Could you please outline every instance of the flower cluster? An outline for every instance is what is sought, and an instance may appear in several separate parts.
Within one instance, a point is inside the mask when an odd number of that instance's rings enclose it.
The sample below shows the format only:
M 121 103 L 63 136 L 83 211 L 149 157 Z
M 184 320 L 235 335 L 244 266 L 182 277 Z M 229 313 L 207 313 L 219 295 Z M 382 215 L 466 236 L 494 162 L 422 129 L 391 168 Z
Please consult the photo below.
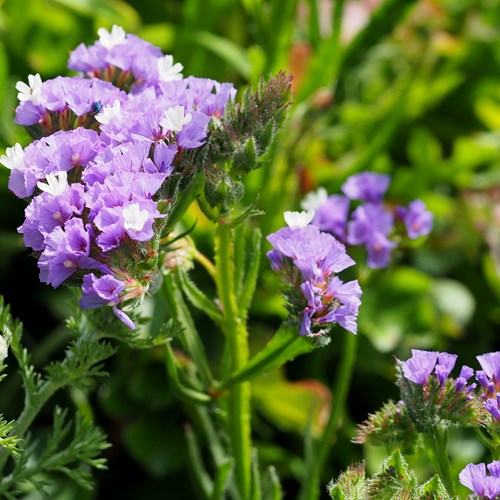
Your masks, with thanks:
M 293 314 L 301 317 L 300 335 L 314 335 L 324 334 L 328 326 L 337 323 L 347 330 L 353 333 L 357 332 L 356 320 L 360 303 L 361 290 L 357 280 L 344 283 L 336 274 L 353 265 L 354 261 L 346 254 L 345 247 L 331 235 L 320 231 L 317 227 L 306 224 L 310 221 L 305 214 L 286 213 L 285 217 L 291 227 L 285 227 L 267 237 L 274 248 L 267 255 L 271 262 L 273 270 L 282 274 L 290 288 L 287 295 L 290 310 Z
M 500 401 L 500 352 L 490 352 L 476 357 L 483 369 L 476 371 L 476 378 L 483 390 L 481 397 L 484 402 L 484 406 L 492 416 L 493 422 L 498 423 L 500 422 L 500 411 L 499 407 Z
M 462 366 L 458 377 L 453 379 L 450 375 L 457 361 L 457 355 L 442 352 L 426 351 L 413 349 L 411 358 L 401 364 L 402 375 L 399 380 L 401 394 L 410 415 L 420 431 L 426 431 L 440 421 L 459 423 L 465 426 L 473 426 L 484 419 L 484 413 L 473 393 L 477 385 L 468 381 L 474 374 L 474 370 L 467 365 Z
M 499 498 L 500 494 L 500 461 L 495 461 L 487 465 L 483 463 L 477 464 L 469 464 L 460 472 L 459 477 L 460 482 L 476 494 L 481 499 L 493 500 Z
M 397 246 L 395 239 L 391 237 L 395 230 L 395 222 L 399 221 L 403 223 L 408 238 L 415 239 L 429 233 L 432 227 L 433 217 L 421 200 L 415 200 L 406 207 L 399 206 L 389 207 L 383 203 L 383 197 L 389 186 L 390 176 L 369 172 L 350 176 L 342 186 L 343 195 L 333 195 L 329 196 L 324 188 L 320 188 L 317 192 L 309 193 L 302 202 L 301 206 L 305 211 L 314 210 L 315 214 L 312 223 L 321 230 L 331 233 L 347 245 L 364 245 L 368 255 L 367 263 L 370 268 L 377 268 L 386 267 L 390 260 L 392 250 Z M 351 201 L 362 202 L 350 213 Z
M 108 305 L 127 326 L 134 329 L 134 324 L 119 305 L 126 302 L 132 307 L 140 301 L 148 290 L 157 262 L 159 240 L 166 218 L 179 191 L 179 180 L 172 182 L 172 178 L 186 178 L 197 170 L 191 155 L 205 143 L 213 127 L 212 120 L 218 121 L 222 116 L 227 102 L 235 96 L 233 85 L 195 77 L 182 78 L 180 63 L 173 64 L 172 56 L 164 56 L 159 49 L 115 26 L 110 32 L 100 28 L 99 39 L 92 47 L 79 46 L 70 56 L 69 68 L 82 72 L 84 76 L 60 77 L 43 82 L 38 75 L 29 75 L 28 84 L 20 82 L 17 86 L 20 103 L 16 110 L 16 122 L 26 126 L 36 140 L 24 149 L 18 144 L 7 150 L 0 160 L 10 170 L 9 187 L 19 197 L 31 200 L 25 211 L 25 220 L 19 229 L 25 243 L 37 255 L 41 281 L 56 287 L 64 283 L 81 284 L 83 293 L 80 304 L 84 309 Z

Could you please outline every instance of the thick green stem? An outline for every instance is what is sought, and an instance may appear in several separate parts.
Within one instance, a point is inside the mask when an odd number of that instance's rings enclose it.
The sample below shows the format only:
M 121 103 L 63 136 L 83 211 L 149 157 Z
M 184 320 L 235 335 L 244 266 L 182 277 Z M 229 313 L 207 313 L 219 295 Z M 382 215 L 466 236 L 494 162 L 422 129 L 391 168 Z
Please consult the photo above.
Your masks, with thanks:
M 314 500 L 320 497 L 320 487 L 321 475 L 327 461 L 333 443 L 335 439 L 335 435 L 340 425 L 345 412 L 345 406 L 355 364 L 357 343 L 357 336 L 346 333 L 340 359 L 340 364 L 337 371 L 333 388 L 332 403 L 330 410 L 329 418 L 322 436 L 319 442 L 313 447 L 314 451 L 308 458 L 309 466 L 309 473 L 305 475 L 301 496 L 302 500 Z
M 424 434 L 424 439 L 428 453 L 437 473 L 439 474 L 449 494 L 453 497 L 455 496 L 455 483 L 450 469 L 450 465 L 446 449 L 447 445 L 447 429 L 439 425 L 435 425 L 429 432 Z
M 236 371 L 247 363 L 249 357 L 248 338 L 245 321 L 238 307 L 236 298 L 234 276 L 234 229 L 221 224 L 217 226 L 215 252 L 217 289 L 223 312 L 224 318 L 221 326 L 226 338 L 231 356 L 231 371 Z M 232 451 L 235 462 L 235 469 L 236 481 L 239 493 L 242 499 L 247 499 L 250 495 L 251 449 L 250 410 L 250 386 L 248 382 L 233 385 L 229 392 L 228 424 Z

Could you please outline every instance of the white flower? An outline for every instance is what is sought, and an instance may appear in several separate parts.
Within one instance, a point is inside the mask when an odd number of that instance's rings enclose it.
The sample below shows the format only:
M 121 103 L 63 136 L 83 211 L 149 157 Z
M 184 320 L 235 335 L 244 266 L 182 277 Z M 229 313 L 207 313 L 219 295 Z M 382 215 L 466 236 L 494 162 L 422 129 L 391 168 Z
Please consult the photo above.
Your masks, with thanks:
M 157 67 L 159 76 L 159 80 L 166 82 L 176 80 L 180 80 L 184 77 L 181 72 L 183 69 L 183 65 L 179 63 L 173 63 L 173 55 L 165 55 L 165 56 L 157 60 Z
M 36 105 L 40 104 L 41 96 L 42 82 L 41 78 L 39 74 L 33 75 L 29 74 L 28 77 L 28 85 L 20 80 L 16 84 L 16 88 L 19 92 L 17 96 L 20 102 L 31 101 Z
M 47 183 L 41 182 L 37 182 L 37 187 L 41 190 L 50 194 L 54 196 L 58 196 L 64 193 L 68 186 L 67 179 L 67 171 L 60 171 L 54 173 L 48 174 L 45 179 Z
M 306 212 L 288 211 L 284 212 L 284 217 L 285 221 L 289 227 L 304 227 L 308 225 L 313 219 L 315 214 L 315 210 L 309 210 Z
M 183 126 L 191 122 L 192 118 L 191 113 L 184 114 L 185 111 L 183 106 L 177 105 L 166 110 L 164 116 L 166 117 L 160 122 L 160 126 L 167 130 L 174 132 L 179 132 L 182 130 Z
M 312 191 L 307 194 L 304 198 L 301 203 L 301 208 L 306 211 L 311 210 L 316 210 L 327 201 L 328 195 L 326 189 L 320 186 L 317 191 Z
M 7 168 L 11 170 L 20 168 L 24 168 L 24 153 L 22 148 L 18 142 L 12 147 L 6 148 L 6 155 L 0 156 L 0 162 Z
M 3 336 L 0 335 L 0 362 L 4 360 L 7 356 L 8 354 L 8 347 L 6 341 Z
M 134 203 L 127 206 L 123 208 L 124 227 L 126 231 L 132 233 L 132 234 L 141 232 L 143 229 L 150 216 L 149 212 L 146 210 L 141 210 L 139 204 Z
M 108 105 L 103 107 L 100 112 L 95 115 L 95 119 L 100 123 L 106 125 L 108 124 L 116 118 L 121 115 L 121 105 L 119 100 L 115 100 L 113 105 Z
M 119 26 L 115 25 L 111 28 L 111 32 L 109 32 L 104 28 L 99 28 L 97 32 L 99 36 L 99 40 L 102 46 L 109 50 L 116 46 L 121 44 L 125 42 L 127 34 L 123 28 Z

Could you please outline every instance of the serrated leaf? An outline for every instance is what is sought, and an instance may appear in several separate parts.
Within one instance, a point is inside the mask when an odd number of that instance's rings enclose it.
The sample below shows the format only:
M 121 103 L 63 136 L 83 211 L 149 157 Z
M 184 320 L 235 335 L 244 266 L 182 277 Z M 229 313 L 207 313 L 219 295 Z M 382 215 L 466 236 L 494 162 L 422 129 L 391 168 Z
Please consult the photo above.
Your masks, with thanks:
M 422 485 L 417 488 L 415 498 L 419 500 L 452 500 L 452 495 L 451 497 L 442 482 L 438 475 L 436 475 Z

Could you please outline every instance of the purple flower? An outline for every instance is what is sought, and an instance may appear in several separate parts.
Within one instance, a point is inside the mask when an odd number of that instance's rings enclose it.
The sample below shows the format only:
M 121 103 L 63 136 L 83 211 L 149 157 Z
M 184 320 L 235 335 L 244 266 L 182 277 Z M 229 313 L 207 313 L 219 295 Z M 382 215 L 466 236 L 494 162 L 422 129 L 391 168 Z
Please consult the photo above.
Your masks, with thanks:
M 495 500 L 500 494 L 500 462 L 496 461 L 487 466 L 491 475 L 487 475 L 485 463 L 475 464 L 469 464 L 459 473 L 459 479 L 461 483 L 472 491 L 482 499 Z
M 267 237 L 269 241 L 282 256 L 290 258 L 306 280 L 312 280 L 320 278 L 324 281 L 330 274 L 340 272 L 356 263 L 345 253 L 345 247 L 332 236 L 326 233 L 320 232 L 318 228 L 309 225 L 304 227 L 285 227 Z
M 426 205 L 420 200 L 415 200 L 408 205 L 408 208 L 400 207 L 397 208 L 396 213 L 404 221 L 407 231 L 409 239 L 414 239 L 429 234 L 432 229 L 433 221 L 433 214 L 426 209 Z
M 316 226 L 284 227 L 267 238 L 275 248 L 268 253 L 273 269 L 283 274 L 284 278 L 291 285 L 290 301 L 302 317 L 300 335 L 315 335 L 323 333 L 320 326 L 337 323 L 354 334 L 357 330 L 356 320 L 360 303 L 361 290 L 357 281 L 344 283 L 335 275 L 355 263 L 345 252 L 345 247 L 329 234 L 320 232 Z M 302 293 L 297 297 L 297 289 Z
M 321 231 L 325 231 L 331 233 L 340 239 L 345 241 L 346 235 L 346 229 L 350 200 L 344 196 L 336 195 L 331 195 L 320 206 L 316 208 L 315 215 L 312 224 L 318 227 Z
M 477 356 L 476 357 L 487 376 L 491 379 L 498 380 L 500 379 L 500 352 L 492 352 Z
M 23 236 L 25 245 L 31 248 L 35 251 L 42 251 L 45 247 L 45 237 L 51 233 L 57 226 L 62 226 L 74 216 L 80 216 L 84 209 L 84 186 L 80 184 L 71 184 L 61 195 L 55 196 L 47 192 L 44 192 L 34 198 L 25 210 L 25 222 L 17 229 Z
M 476 376 L 477 380 L 490 396 L 493 396 L 496 392 L 500 392 L 500 352 L 490 352 L 476 357 L 484 371 L 477 371 Z
M 92 113 L 96 102 L 99 102 L 102 106 L 113 104 L 116 100 L 123 101 L 127 95 L 111 84 L 97 79 L 87 79 L 79 77 L 58 77 L 54 79 L 43 82 L 39 104 L 35 105 L 30 101 L 23 101 L 16 109 L 15 123 L 27 126 L 39 124 L 46 126 L 49 133 L 54 133 L 52 120 L 44 118 L 46 113 L 56 113 L 59 117 L 57 121 L 60 130 L 68 130 L 74 128 L 73 119 L 68 111 L 70 111 L 77 117 Z M 63 112 L 67 112 L 67 116 L 62 118 Z
M 391 251 L 397 245 L 388 239 L 387 235 L 392 231 L 394 224 L 394 218 L 392 213 L 385 210 L 382 204 L 374 203 L 365 203 L 357 208 L 353 213 L 351 221 L 348 223 L 347 242 L 351 245 L 355 245 L 364 244 L 368 253 L 368 266 L 372 268 L 379 268 L 387 266 L 390 260 Z
M 441 385 L 443 385 L 454 367 L 458 356 L 453 354 L 443 352 L 438 354 L 438 361 L 435 370 L 436 377 Z
M 498 395 L 497 397 L 488 399 L 483 403 L 485 408 L 487 409 L 490 414 L 491 414 L 495 421 L 500 422 L 500 412 L 499 408 Z
M 94 223 L 101 233 L 96 239 L 97 244 L 106 252 L 118 247 L 127 236 L 135 241 L 142 242 L 150 241 L 154 237 L 153 225 L 155 218 L 163 217 L 157 210 L 156 204 L 153 200 L 143 199 L 139 199 L 134 202 L 121 206 L 102 208 L 94 219 Z
M 403 363 L 402 368 L 405 378 L 419 385 L 425 385 L 428 381 L 431 374 L 435 367 L 438 355 L 437 352 L 412 349 L 412 357 Z
M 456 391 L 460 391 L 467 385 L 467 381 L 474 375 L 474 370 L 470 367 L 466 365 L 462 366 L 462 367 L 458 377 L 456 381 Z
M 91 269 L 100 268 L 102 265 L 94 259 L 89 257 L 90 247 L 90 237 L 83 224 L 82 220 L 78 218 L 72 218 L 64 224 L 64 228 L 57 226 L 45 239 L 46 246 L 40 257 L 38 264 L 40 271 L 40 281 L 52 285 L 55 289 L 75 272 L 80 269 Z
M 130 329 L 135 329 L 135 325 L 126 314 L 122 310 L 118 309 L 117 305 L 120 301 L 120 295 L 125 289 L 125 283 L 111 275 L 106 274 L 98 278 L 93 274 L 86 274 L 83 279 L 82 290 L 83 294 L 80 300 L 80 306 L 85 309 L 90 309 L 99 307 L 105 305 L 112 306 L 114 314 Z
M 352 200 L 359 200 L 367 202 L 378 203 L 381 201 L 388 188 L 390 181 L 390 176 L 386 175 L 369 172 L 363 172 L 349 177 L 342 186 L 342 190 L 347 197 Z

